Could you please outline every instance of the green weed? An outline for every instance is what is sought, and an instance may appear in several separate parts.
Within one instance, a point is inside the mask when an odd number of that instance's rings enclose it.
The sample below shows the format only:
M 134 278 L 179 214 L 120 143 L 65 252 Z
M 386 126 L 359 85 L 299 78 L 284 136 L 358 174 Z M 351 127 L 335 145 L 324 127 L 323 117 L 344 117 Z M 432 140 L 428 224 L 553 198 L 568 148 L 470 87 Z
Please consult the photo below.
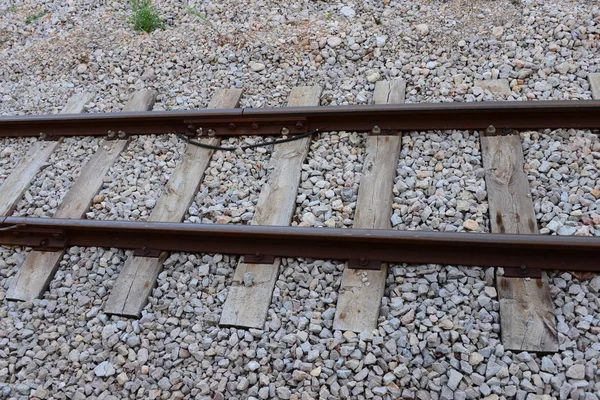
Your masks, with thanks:
M 41 18 L 47 14 L 48 12 L 45 10 L 41 10 L 41 11 L 35 14 L 33 14 L 29 16 L 25 19 L 25 23 L 29 24 Z
M 135 30 L 149 33 L 157 29 L 165 29 L 165 25 L 164 23 L 158 14 L 156 8 L 152 5 L 151 0 L 132 0 L 132 8 L 134 13 L 131 18 L 131 22 Z

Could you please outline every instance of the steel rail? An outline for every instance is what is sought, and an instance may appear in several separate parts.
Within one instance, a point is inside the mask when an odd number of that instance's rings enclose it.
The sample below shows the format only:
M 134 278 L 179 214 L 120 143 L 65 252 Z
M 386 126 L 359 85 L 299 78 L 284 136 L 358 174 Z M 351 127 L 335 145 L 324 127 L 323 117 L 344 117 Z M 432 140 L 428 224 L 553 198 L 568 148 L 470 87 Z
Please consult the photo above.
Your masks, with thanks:
M 600 271 L 600 239 L 591 237 L 576 237 L 479 233 L 460 233 L 417 231 L 376 230 L 232 225 L 110 221 L 34 218 L 5 217 L 0 219 L 0 244 L 30 246 L 42 250 L 55 250 L 70 246 L 92 246 L 131 249 L 143 249 L 149 254 L 159 251 L 171 251 L 213 253 L 288 257 L 371 261 L 399 263 L 424 264 L 430 263 L 455 265 L 584 271 Z
M 7 137 L 42 135 L 47 137 L 70 136 L 95 136 L 108 135 L 110 131 L 113 137 L 131 135 L 158 134 L 180 132 L 195 137 L 199 132 L 205 135 L 276 135 L 283 134 L 294 135 L 316 129 L 324 131 L 335 131 L 342 130 L 392 134 L 398 131 L 461 129 L 469 130 L 486 128 L 492 124 L 500 133 L 514 129 L 565 128 L 592 129 L 600 128 L 600 101 L 596 100 L 580 101 L 525 101 L 458 103 L 440 103 L 319 107 L 252 108 L 232 109 L 76 114 L 67 114 L 0 117 L 0 136 Z

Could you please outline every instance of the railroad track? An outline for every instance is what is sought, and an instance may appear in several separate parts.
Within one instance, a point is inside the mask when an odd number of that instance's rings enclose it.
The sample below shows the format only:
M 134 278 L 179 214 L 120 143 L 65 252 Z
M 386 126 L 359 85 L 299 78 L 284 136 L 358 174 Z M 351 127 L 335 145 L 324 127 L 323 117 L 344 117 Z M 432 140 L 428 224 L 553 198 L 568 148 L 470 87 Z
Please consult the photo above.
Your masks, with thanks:
M 502 267 L 504 272 L 495 276 L 500 304 L 502 339 L 506 349 L 550 352 L 558 350 L 556 323 L 545 270 L 598 271 L 599 240 L 594 237 L 539 236 L 518 129 L 558 128 L 600 129 L 600 101 L 572 102 L 511 102 L 456 104 L 403 104 L 405 85 L 401 80 L 377 83 L 373 106 L 317 107 L 320 94 L 319 87 L 294 88 L 285 109 L 235 109 L 242 92 L 236 89 L 219 90 L 206 110 L 149 113 L 156 97 L 152 91 L 135 92 L 121 114 L 81 114 L 91 95 L 83 93 L 71 99 L 60 115 L 0 118 L 0 137 L 39 137 L 0 187 L 0 244 L 33 247 L 8 287 L 7 301 L 30 301 L 44 294 L 68 246 L 100 246 L 132 250 L 103 308 L 107 314 L 137 317 L 141 312 L 170 251 L 241 254 L 220 320 L 220 325 L 263 328 L 282 257 L 304 257 L 346 260 L 333 328 L 361 332 L 375 329 L 386 280 L 388 263 L 426 263 Z M 392 190 L 404 131 L 439 129 L 466 129 L 479 131 L 486 182 L 492 233 L 458 233 L 391 230 Z M 343 130 L 369 132 L 363 170 L 352 229 L 290 227 L 304 163 L 314 134 Z M 107 174 L 133 135 L 176 133 L 188 143 L 183 159 L 175 169 L 146 222 L 111 221 L 84 219 Z M 241 135 L 266 136 L 255 146 L 274 145 L 267 183 L 262 187 L 250 225 L 181 224 L 197 192 L 215 149 L 228 149 L 220 146 L 222 137 Z M 13 216 L 15 207 L 65 136 L 101 136 L 105 139 L 84 166 L 52 218 L 28 218 Z

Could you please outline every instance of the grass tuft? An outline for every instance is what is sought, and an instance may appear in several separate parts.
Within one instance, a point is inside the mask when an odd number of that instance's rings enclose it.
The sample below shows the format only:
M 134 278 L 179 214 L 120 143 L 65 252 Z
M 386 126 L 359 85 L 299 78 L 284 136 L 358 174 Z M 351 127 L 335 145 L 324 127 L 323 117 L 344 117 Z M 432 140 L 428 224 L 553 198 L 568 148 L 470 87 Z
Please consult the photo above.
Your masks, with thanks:
M 133 16 L 131 18 L 131 22 L 135 30 L 149 33 L 157 29 L 165 29 L 165 25 L 164 23 L 158 14 L 156 8 L 152 5 L 151 0 L 132 0 L 132 8 L 134 12 Z
M 41 10 L 41 11 L 35 14 L 30 15 L 25 19 L 25 23 L 29 24 L 41 18 L 47 14 L 48 12 L 45 10 Z
M 191 7 L 187 7 L 185 11 L 187 13 L 195 16 L 204 21 L 206 18 L 205 14 L 204 14 L 197 10 Z

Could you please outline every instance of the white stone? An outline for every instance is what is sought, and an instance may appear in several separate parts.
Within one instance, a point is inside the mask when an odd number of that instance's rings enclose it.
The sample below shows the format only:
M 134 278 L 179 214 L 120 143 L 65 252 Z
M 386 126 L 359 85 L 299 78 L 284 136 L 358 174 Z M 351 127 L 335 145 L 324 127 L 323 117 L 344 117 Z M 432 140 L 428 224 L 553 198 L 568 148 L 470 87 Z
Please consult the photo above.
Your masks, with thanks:
M 577 228 L 570 226 L 562 226 L 558 229 L 557 233 L 558 235 L 565 236 L 569 236 L 573 235 L 577 232 Z
M 464 220 L 463 227 L 466 228 L 468 230 L 473 231 L 477 230 L 479 228 L 479 224 L 476 221 L 469 219 L 465 221 Z
M 485 294 L 489 297 L 491 298 L 495 298 L 497 295 L 497 291 L 495 287 L 490 286 L 486 286 L 484 290 Z
M 581 364 L 576 364 L 571 366 L 571 367 L 567 369 L 566 376 L 569 378 L 579 380 L 583 380 L 585 377 L 585 366 Z
M 452 391 L 456 390 L 459 384 L 463 377 L 463 375 L 459 372 L 453 369 L 452 368 L 449 372 L 449 377 L 447 385 Z
M 475 81 L 474 86 L 480 88 L 484 90 L 489 90 L 493 94 L 494 94 L 506 97 L 510 95 L 511 92 L 508 80 L 504 79 L 494 79 L 490 80 L 483 80 Z
M 348 6 L 345 6 L 340 9 L 340 13 L 345 16 L 348 17 L 353 17 L 357 14 L 356 13 L 352 8 Z
M 378 47 L 382 47 L 386 44 L 388 37 L 389 36 L 383 35 L 381 36 L 376 36 L 376 46 Z
M 327 39 L 327 44 L 331 47 L 333 48 L 338 46 L 342 43 L 342 39 L 340 37 L 336 36 L 332 36 Z
M 423 36 L 427 36 L 429 33 L 429 26 L 426 24 L 417 24 L 415 28 L 420 35 Z
M 116 371 L 112 364 L 107 361 L 103 361 L 93 369 L 96 376 L 101 377 L 105 377 L 115 375 Z
M 260 368 L 260 364 L 256 361 L 252 360 L 247 365 L 248 369 L 251 371 L 255 371 Z
M 260 72 L 264 70 L 266 66 L 264 65 L 266 64 L 255 62 L 250 62 L 249 65 L 252 71 L 256 72 Z
M 366 78 L 368 82 L 373 83 L 374 83 L 380 80 L 381 78 L 381 76 L 379 72 L 377 71 L 371 70 L 367 72 Z
M 552 87 L 548 82 L 544 81 L 536 81 L 534 85 L 534 90 L 543 92 L 544 91 L 548 91 L 552 89 Z

